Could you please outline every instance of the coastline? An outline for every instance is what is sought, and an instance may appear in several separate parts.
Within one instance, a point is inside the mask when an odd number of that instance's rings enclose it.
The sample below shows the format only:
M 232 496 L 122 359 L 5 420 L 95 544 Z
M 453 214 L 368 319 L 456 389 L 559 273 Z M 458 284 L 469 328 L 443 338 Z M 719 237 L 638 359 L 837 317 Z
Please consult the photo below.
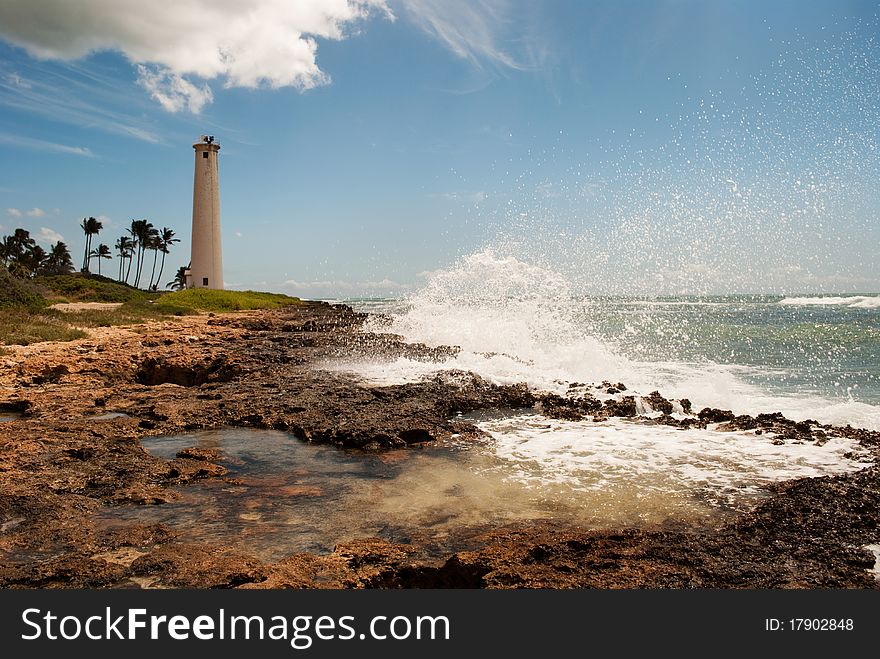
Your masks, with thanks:
M 372 386 L 348 375 L 320 370 L 322 360 L 353 355 L 407 356 L 432 361 L 456 349 L 407 344 L 393 335 L 359 333 L 366 316 L 341 305 L 313 302 L 278 310 L 194 316 L 130 327 L 94 328 L 89 339 L 11 347 L 0 359 L 0 413 L 21 415 L 0 425 L 0 588 L 240 587 L 245 588 L 484 587 L 501 588 L 877 588 L 873 555 L 862 547 L 880 542 L 880 433 L 791 421 L 775 415 L 734 416 L 721 410 L 704 410 L 682 421 L 667 414 L 652 421 L 683 427 L 720 423 L 722 430 L 763 429 L 794 441 L 815 431 L 853 438 L 873 454 L 875 463 L 858 472 L 777 483 L 753 510 L 698 527 L 679 524 L 645 528 L 583 529 L 546 521 L 497 528 L 483 535 L 474 549 L 427 560 L 415 546 L 368 538 L 342 543 L 329 555 L 299 553 L 271 563 L 222 545 L 182 541 L 167 526 L 135 524 L 109 529 L 97 526 L 93 516 L 106 505 L 159 505 L 174 499 L 178 484 L 227 477 L 215 454 L 186 450 L 170 461 L 154 457 L 141 447 L 140 438 L 231 426 L 282 430 L 306 441 L 375 452 L 449 439 L 478 439 L 483 434 L 472 424 L 454 419 L 454 412 L 533 407 L 555 418 L 635 417 L 635 404 L 626 398 L 602 403 L 588 397 L 572 398 L 529 391 L 524 385 L 496 386 L 465 372 L 404 385 Z M 668 402 L 658 391 L 653 408 L 662 410 Z

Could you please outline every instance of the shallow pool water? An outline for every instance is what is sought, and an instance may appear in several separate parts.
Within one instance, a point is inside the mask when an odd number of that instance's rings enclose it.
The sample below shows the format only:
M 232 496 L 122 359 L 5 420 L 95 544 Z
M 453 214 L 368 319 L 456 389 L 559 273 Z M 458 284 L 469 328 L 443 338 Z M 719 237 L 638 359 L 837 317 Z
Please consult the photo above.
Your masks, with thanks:
M 185 540 L 218 542 L 273 560 L 298 552 L 330 552 L 338 542 L 376 535 L 394 542 L 413 542 L 427 555 L 440 555 L 474 546 L 476 535 L 505 524 L 545 519 L 591 527 L 647 526 L 669 522 L 698 523 L 754 504 L 763 494 L 759 484 L 797 475 L 852 470 L 865 465 L 842 457 L 839 451 L 852 446 L 800 447 L 774 447 L 771 459 L 763 454 L 764 467 L 749 462 L 748 445 L 768 446 L 767 438 L 739 437 L 744 446 L 736 450 L 717 448 L 732 438 L 732 433 L 700 433 L 617 422 L 613 424 L 568 424 L 529 415 L 512 419 L 473 418 L 494 438 L 470 444 L 452 442 L 428 447 L 369 453 L 307 444 L 286 433 L 266 430 L 226 429 L 181 436 L 144 439 L 144 446 L 155 455 L 172 459 L 180 449 L 193 446 L 219 449 L 229 473 L 225 479 L 212 479 L 178 487 L 178 501 L 162 505 L 107 508 L 99 517 L 100 524 L 111 526 L 129 522 L 166 523 Z

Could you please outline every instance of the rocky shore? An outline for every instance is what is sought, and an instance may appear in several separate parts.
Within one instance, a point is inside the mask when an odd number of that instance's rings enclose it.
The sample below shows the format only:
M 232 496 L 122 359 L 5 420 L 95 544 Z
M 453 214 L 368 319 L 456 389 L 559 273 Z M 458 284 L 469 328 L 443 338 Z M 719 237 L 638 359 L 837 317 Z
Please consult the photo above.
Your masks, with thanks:
M 117 505 L 163 505 L 178 496 L 176 486 L 196 480 L 227 477 L 216 452 L 188 448 L 169 461 L 152 456 L 139 443 L 142 437 L 233 426 L 284 430 L 303 440 L 372 452 L 411 447 L 458 437 L 461 442 L 482 437 L 481 431 L 456 415 L 477 410 L 532 408 L 548 416 L 563 419 L 631 418 L 633 423 L 660 423 L 688 429 L 710 425 L 720 431 L 749 430 L 765 442 L 825 442 L 837 436 L 856 440 L 876 457 L 880 454 L 880 433 L 789 420 L 778 414 L 749 416 L 716 409 L 691 410 L 689 400 L 668 400 L 658 391 L 637 399 L 622 383 L 573 386 L 567 396 L 533 392 L 524 385 L 496 386 L 471 373 L 446 371 L 426 382 L 376 387 L 320 367 L 329 360 L 360 355 L 438 360 L 457 349 L 408 344 L 393 335 L 360 332 L 365 316 L 342 306 L 314 302 L 280 310 L 186 317 L 139 326 L 94 329 L 87 340 L 10 347 L 0 358 L 0 428 L 0 587 L 79 588 L 173 587 L 306 588 L 438 587 L 497 588 L 876 588 L 873 555 L 862 547 L 880 541 L 880 473 L 876 464 L 847 475 L 796 480 L 778 484 L 756 508 L 710 526 L 665 525 L 661 528 L 583 529 L 543 523 L 496 528 L 480 536 L 477 548 L 428 561 L 416 546 L 369 538 L 339 544 L 329 555 L 298 553 L 271 564 L 223 545 L 187 542 L 164 525 L 131 524 L 107 529 L 94 522 L 98 511 Z M 656 413 L 649 418 L 638 413 L 646 404 Z

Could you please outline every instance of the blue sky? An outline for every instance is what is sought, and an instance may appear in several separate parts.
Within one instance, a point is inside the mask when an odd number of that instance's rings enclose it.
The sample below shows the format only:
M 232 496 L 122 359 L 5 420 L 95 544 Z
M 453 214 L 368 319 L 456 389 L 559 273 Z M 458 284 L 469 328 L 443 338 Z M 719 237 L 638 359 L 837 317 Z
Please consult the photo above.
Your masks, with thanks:
M 880 77 L 876 1 L 644 1 L 370 0 L 268 0 L 160 2 L 3 0 L 0 17 L 0 233 L 22 225 L 48 243 L 61 235 L 76 255 L 84 243 L 78 223 L 86 215 L 104 219 L 100 240 L 111 246 L 135 217 L 173 228 L 183 240 L 169 255 L 168 273 L 188 261 L 194 139 L 212 133 L 219 140 L 225 277 L 230 287 L 275 290 L 310 297 L 403 294 L 421 287 L 430 273 L 482 248 L 556 269 L 585 292 L 638 293 L 880 291 L 877 248 L 880 243 Z

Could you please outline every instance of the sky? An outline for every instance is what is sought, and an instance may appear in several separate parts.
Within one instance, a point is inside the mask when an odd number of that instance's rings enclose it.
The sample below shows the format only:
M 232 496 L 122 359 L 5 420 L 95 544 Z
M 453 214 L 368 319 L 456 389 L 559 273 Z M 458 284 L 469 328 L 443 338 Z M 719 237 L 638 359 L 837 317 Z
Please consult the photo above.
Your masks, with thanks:
M 22 226 L 45 245 L 63 238 L 75 256 L 83 250 L 82 217 L 97 216 L 105 225 L 97 240 L 112 245 L 134 219 L 145 218 L 182 238 L 168 257 L 164 281 L 189 260 L 194 140 L 209 133 L 219 141 L 225 283 L 230 288 L 272 290 L 315 299 L 405 295 L 419 290 L 434 273 L 482 250 L 500 259 L 511 257 L 560 272 L 578 292 L 619 294 L 880 292 L 880 150 L 877 145 L 880 120 L 880 2 L 849 0 L 594 0 L 152 0 L 4 0 L 0 5 L 0 235 Z

